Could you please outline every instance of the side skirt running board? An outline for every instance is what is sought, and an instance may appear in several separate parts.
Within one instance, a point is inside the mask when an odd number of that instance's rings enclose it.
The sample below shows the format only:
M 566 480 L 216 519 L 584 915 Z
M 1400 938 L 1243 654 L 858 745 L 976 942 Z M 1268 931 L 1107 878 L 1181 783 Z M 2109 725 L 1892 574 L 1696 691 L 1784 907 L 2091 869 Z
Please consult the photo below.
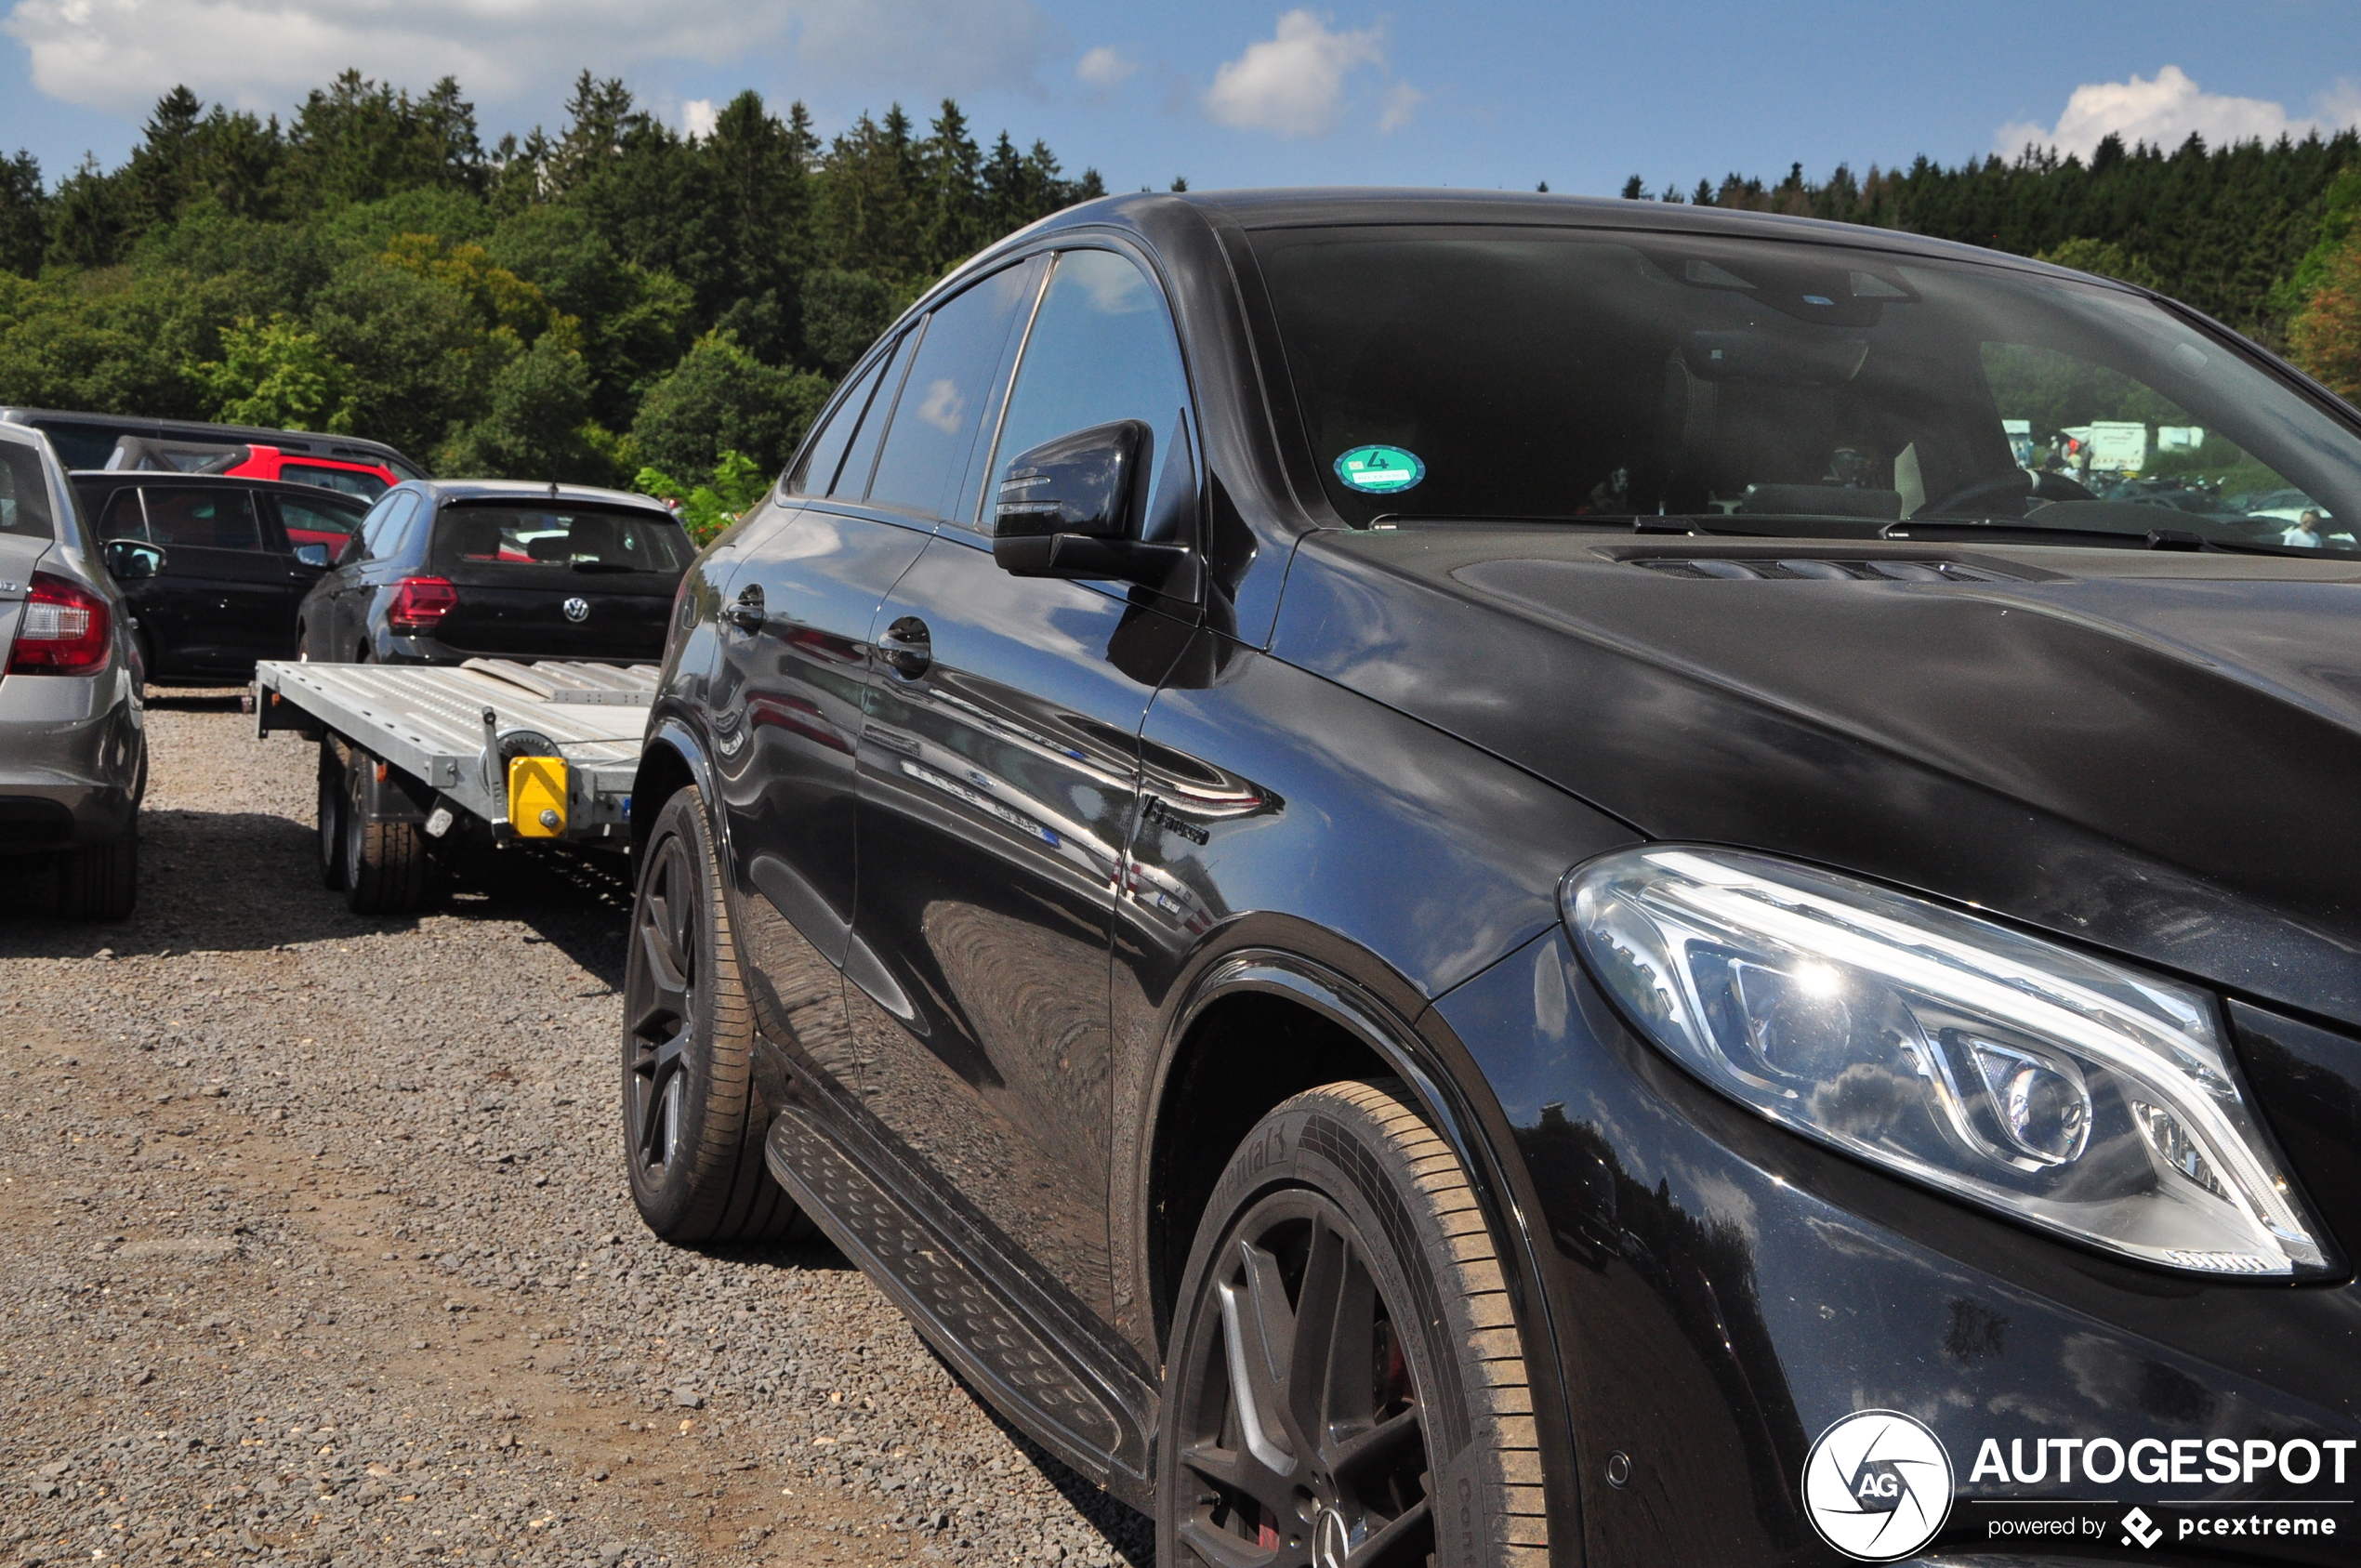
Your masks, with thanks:
M 1039 1328 L 1035 1317 L 962 1259 L 931 1225 L 872 1176 L 802 1108 L 791 1104 L 775 1115 L 765 1141 L 766 1163 L 772 1174 L 837 1245 L 888 1293 L 934 1348 L 1017 1425 L 1070 1466 L 1131 1506 L 1146 1511 L 1153 1504 L 1146 1433 L 1113 1391 Z

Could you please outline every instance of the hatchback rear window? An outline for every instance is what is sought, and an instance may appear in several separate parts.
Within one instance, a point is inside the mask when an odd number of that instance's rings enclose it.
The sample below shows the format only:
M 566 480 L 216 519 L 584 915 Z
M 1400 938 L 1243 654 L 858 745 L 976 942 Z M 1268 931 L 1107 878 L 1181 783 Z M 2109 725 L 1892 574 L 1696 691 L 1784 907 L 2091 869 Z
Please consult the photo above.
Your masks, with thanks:
M 47 538 L 53 534 L 51 505 L 43 465 L 37 448 L 20 441 L 0 441 L 0 537 Z
M 547 510 L 501 507 L 459 506 L 446 509 L 438 520 L 433 548 L 434 564 L 445 569 L 503 565 L 524 571 L 563 569 L 678 573 L 694 553 L 683 531 L 671 519 L 639 510 L 567 509 Z

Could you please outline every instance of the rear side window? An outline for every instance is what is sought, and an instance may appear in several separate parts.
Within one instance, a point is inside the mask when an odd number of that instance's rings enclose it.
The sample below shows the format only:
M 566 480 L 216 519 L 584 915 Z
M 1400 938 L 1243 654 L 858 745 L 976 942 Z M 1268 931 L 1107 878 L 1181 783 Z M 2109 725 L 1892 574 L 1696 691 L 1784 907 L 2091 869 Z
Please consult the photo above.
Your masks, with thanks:
M 867 497 L 871 502 L 931 516 L 939 515 L 965 475 L 982 418 L 1027 284 L 1037 276 L 1030 268 L 1013 265 L 974 285 L 930 313 L 916 359 L 901 390 Z
M 384 559 L 398 550 L 406 534 L 408 520 L 419 505 L 416 492 L 402 492 L 390 494 L 367 515 L 363 523 L 363 537 L 366 552 L 372 559 Z
M 162 486 L 144 489 L 151 540 L 165 546 L 260 552 L 263 546 L 250 492 L 235 488 L 180 489 Z
M 70 470 L 104 468 L 124 430 L 112 427 L 43 418 L 27 422 L 48 437 L 62 465 Z
M 363 514 L 357 507 L 282 494 L 276 498 L 281 519 L 291 547 L 319 543 L 329 547 L 332 557 L 359 528 Z
M 391 487 L 382 475 L 357 469 L 288 462 L 282 465 L 281 477 L 284 481 L 310 485 L 374 500 Z
M 54 536 L 51 506 L 43 462 L 37 448 L 20 441 L 0 441 L 0 537 L 47 538 Z
M 507 507 L 466 506 L 446 507 L 438 520 L 432 547 L 432 564 L 446 571 L 497 566 L 536 575 L 570 570 L 675 573 L 681 570 L 694 553 L 679 525 L 666 517 L 638 510 L 554 509 Z
M 832 415 L 807 447 L 800 462 L 791 470 L 784 487 L 786 494 L 826 495 L 878 378 L 885 359 L 879 358 L 837 406 Z
M 858 500 L 866 494 L 868 481 L 897 389 L 903 380 L 917 334 L 914 332 L 902 338 L 882 370 L 878 389 L 872 398 L 836 480 L 828 491 L 829 495 Z

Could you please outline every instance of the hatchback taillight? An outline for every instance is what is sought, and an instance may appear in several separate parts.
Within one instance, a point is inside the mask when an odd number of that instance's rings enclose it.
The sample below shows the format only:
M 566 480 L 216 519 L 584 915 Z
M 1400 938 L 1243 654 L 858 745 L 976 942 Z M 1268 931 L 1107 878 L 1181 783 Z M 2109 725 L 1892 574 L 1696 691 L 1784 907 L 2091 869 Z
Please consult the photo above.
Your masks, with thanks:
M 397 633 L 414 634 L 431 631 L 457 603 L 456 588 L 447 580 L 431 577 L 412 577 L 400 580 L 388 611 L 389 626 Z
M 111 617 L 107 602 L 69 580 L 36 572 L 33 576 L 5 673 L 11 675 L 86 675 L 104 667 L 111 645 Z

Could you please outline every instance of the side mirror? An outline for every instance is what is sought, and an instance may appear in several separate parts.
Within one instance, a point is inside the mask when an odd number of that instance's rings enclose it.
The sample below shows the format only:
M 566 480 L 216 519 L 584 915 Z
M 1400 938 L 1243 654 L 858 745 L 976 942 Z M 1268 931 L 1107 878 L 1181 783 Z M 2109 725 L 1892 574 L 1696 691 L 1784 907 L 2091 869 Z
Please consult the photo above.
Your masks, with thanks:
M 319 569 L 326 569 L 332 565 L 332 557 L 327 544 L 314 542 L 297 546 L 294 551 L 295 559 L 304 565 Z
M 1147 521 L 1141 491 L 1152 464 L 1154 434 L 1142 421 L 1124 420 L 1079 430 L 1034 447 L 1009 462 L 996 489 L 994 552 L 996 562 L 1014 575 L 1125 582 L 1160 587 L 1191 553 L 1184 544 L 1147 542 L 1142 536 Z M 1174 468 L 1185 462 L 1185 443 L 1174 453 Z
M 167 557 L 161 547 L 139 541 L 120 539 L 107 542 L 104 547 L 105 566 L 112 577 L 120 582 L 138 581 L 158 575 L 165 568 Z

